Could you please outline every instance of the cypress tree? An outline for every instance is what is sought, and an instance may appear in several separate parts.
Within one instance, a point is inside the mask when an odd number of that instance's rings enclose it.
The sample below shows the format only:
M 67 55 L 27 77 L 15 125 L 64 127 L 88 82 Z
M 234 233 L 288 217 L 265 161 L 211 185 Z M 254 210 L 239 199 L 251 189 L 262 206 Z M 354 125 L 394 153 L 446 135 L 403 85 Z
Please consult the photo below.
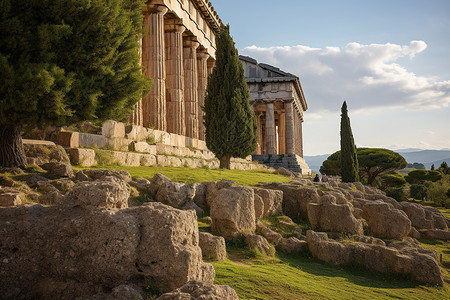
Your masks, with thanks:
M 225 168 L 230 169 L 230 157 L 239 157 L 243 158 L 250 154 L 255 150 L 256 144 L 256 122 L 254 114 L 250 108 L 249 99 L 249 92 L 245 80 L 243 67 L 240 61 L 232 38 L 229 31 L 229 25 L 222 27 L 217 39 L 216 63 L 212 73 L 208 78 L 207 93 L 205 99 L 204 113 L 205 113 L 206 142 L 207 146 L 216 156 L 220 161 L 220 168 Z
M 84 120 L 103 121 L 109 119 L 122 120 L 132 112 L 133 106 L 149 89 L 151 82 L 142 75 L 138 51 L 139 45 L 138 41 L 142 30 L 142 10 L 145 0 L 32 0 L 2 0 L 0 7 L 0 105 L 0 167 L 26 167 L 20 132 L 27 128 L 39 127 L 44 128 L 48 125 L 62 126 Z
M 359 181 L 359 177 L 358 172 L 359 169 L 357 155 L 349 119 L 348 115 L 347 106 L 346 102 L 344 100 L 341 110 L 340 138 L 341 154 L 340 156 L 341 160 L 341 176 L 343 182 L 354 182 Z

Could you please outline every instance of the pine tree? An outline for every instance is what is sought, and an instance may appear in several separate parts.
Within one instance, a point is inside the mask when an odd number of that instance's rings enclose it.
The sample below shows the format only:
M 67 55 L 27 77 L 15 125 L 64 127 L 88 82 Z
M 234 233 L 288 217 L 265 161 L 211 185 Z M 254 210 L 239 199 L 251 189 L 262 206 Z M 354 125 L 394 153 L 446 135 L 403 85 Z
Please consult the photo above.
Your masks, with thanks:
M 435 167 L 433 163 L 431 166 L 431 169 L 429 170 L 435 170 Z
M 343 182 L 354 182 L 359 181 L 358 169 L 359 171 L 357 155 L 349 119 L 348 115 L 347 106 L 346 102 L 344 100 L 341 110 L 341 126 L 340 131 L 341 161 L 341 176 Z
M 232 38 L 229 31 L 229 25 L 223 27 L 217 38 L 216 63 L 212 73 L 209 77 L 208 82 L 204 110 L 205 114 L 206 140 L 207 147 L 213 152 L 220 161 L 220 167 L 230 169 L 230 157 L 239 157 L 243 158 L 250 154 L 255 150 L 256 144 L 256 120 L 249 104 L 249 92 L 245 80 L 243 67 L 240 61 Z
M 109 119 L 121 120 L 131 113 L 134 104 L 149 90 L 151 82 L 142 75 L 138 50 L 139 45 L 138 40 L 142 30 L 142 10 L 145 0 L 39 0 L 2 0 L 0 7 L 0 115 L 0 167 L 24 167 L 26 163 L 24 158 L 20 132 L 25 129 L 37 126 L 43 128 L 49 125 L 59 126 L 85 120 L 93 120 L 98 122 Z

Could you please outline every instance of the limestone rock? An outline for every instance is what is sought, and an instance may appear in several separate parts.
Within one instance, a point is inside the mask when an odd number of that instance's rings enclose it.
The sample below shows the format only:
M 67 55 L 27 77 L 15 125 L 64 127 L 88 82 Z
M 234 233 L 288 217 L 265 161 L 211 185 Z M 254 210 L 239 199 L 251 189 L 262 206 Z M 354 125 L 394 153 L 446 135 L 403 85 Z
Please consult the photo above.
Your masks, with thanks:
M 372 203 L 368 203 L 363 206 L 363 217 L 368 223 L 370 229 L 374 235 L 384 238 L 393 239 L 398 239 L 400 240 L 406 238 L 411 230 L 411 222 L 408 218 L 405 212 L 394 208 L 389 204 L 378 201 Z
M 7 191 L 2 190 L 4 189 L 0 189 L 0 207 L 4 207 L 18 205 L 22 204 L 25 197 L 25 194 L 21 192 Z
M 150 182 L 143 185 L 143 190 L 148 193 L 153 197 L 156 197 L 156 195 L 160 187 L 165 183 L 171 182 L 170 178 L 166 176 L 159 173 L 156 173 L 150 181 Z
M 275 171 L 279 174 L 287 177 L 293 178 L 295 177 L 294 173 L 290 171 L 285 168 L 281 167 L 280 167 Z
M 67 178 L 62 178 L 64 179 L 60 179 L 53 182 L 51 184 L 61 192 L 64 193 L 70 190 L 74 187 L 75 183 L 71 180 Z
M 226 250 L 225 240 L 223 237 L 215 236 L 209 233 L 203 232 L 199 232 L 199 245 L 202 251 L 203 258 L 208 259 L 221 260 L 225 260 L 227 255 Z
M 189 202 L 185 204 L 182 208 L 182 209 L 186 210 L 190 209 L 195 210 L 196 214 L 199 215 L 203 214 L 204 212 L 205 211 L 194 203 L 196 202 L 190 201 Z
M 75 178 L 79 181 L 90 181 L 90 179 L 83 171 L 79 171 L 75 173 Z
M 42 165 L 49 162 L 55 162 L 71 164 L 69 158 L 64 148 L 60 146 L 53 143 L 39 143 L 40 141 L 27 140 L 23 140 L 25 155 L 29 164 Z
M 433 220 L 433 227 L 434 229 L 438 229 L 447 230 L 450 225 L 450 220 L 444 216 L 442 214 L 439 210 L 433 207 L 424 207 L 426 218 L 429 219 Z
M 147 153 L 155 155 L 156 153 L 156 146 L 148 144 L 147 142 L 132 142 L 131 145 L 131 150 L 134 151 L 138 152 Z
M 276 232 L 265 226 L 259 221 L 257 223 L 257 231 L 263 235 L 269 242 L 275 245 L 278 245 L 282 239 L 283 238 L 282 235 Z
M 128 199 L 130 195 L 130 187 L 123 180 L 111 176 L 109 177 L 103 178 L 109 181 L 78 182 L 71 191 L 66 194 L 63 200 L 63 205 L 71 207 L 80 206 L 84 207 L 86 206 L 90 206 L 106 208 L 124 208 L 128 207 Z
M 102 135 L 108 138 L 124 138 L 125 136 L 125 127 L 124 123 L 116 122 L 118 121 L 109 120 L 104 123 L 102 127 Z
M 216 198 L 215 195 L 220 189 L 237 186 L 235 182 L 231 180 L 222 180 L 218 182 L 203 182 L 206 186 L 206 200 L 208 207 L 211 207 L 212 201 Z
M 283 192 L 281 191 L 267 189 L 259 188 L 254 188 L 255 198 L 256 200 L 256 195 L 260 196 L 263 203 L 262 217 L 266 217 L 277 213 L 282 213 Z
M 442 240 L 446 241 L 450 241 L 450 231 L 443 230 L 439 229 L 432 229 L 430 230 L 426 230 L 424 233 L 424 235 L 428 238 Z
M 362 235 L 363 233 L 363 225 L 353 216 L 350 204 L 336 204 L 336 200 L 333 195 L 328 194 L 321 197 L 317 203 L 308 203 L 308 217 L 313 229 L 319 228 L 328 231 L 334 231 Z
M 129 172 L 123 170 L 93 169 L 86 169 L 82 172 L 90 178 L 94 180 L 99 179 L 104 176 L 113 176 L 125 181 L 127 183 L 132 181 L 132 178 Z
M 227 240 L 235 238 L 237 234 L 244 232 L 250 233 L 254 233 L 256 228 L 255 220 L 254 199 L 254 194 L 253 189 L 241 186 L 237 186 L 235 187 L 223 188 L 214 193 L 214 198 L 212 201 L 210 209 L 210 215 L 213 221 L 212 226 L 213 232 L 224 237 Z
M 144 291 L 138 286 L 134 284 L 123 284 L 121 285 L 116 287 L 112 289 L 111 293 L 104 293 L 102 292 L 95 295 L 89 298 L 88 300 L 115 300 L 132 299 L 143 300 Z
M 309 249 L 314 257 L 332 264 L 340 266 L 349 265 L 359 265 L 372 270 L 382 273 L 396 273 L 409 275 L 415 280 L 429 284 L 443 285 L 443 281 L 439 266 L 435 258 L 426 251 L 422 254 L 420 249 L 410 247 L 406 247 L 398 249 L 375 244 L 371 245 L 367 244 L 357 243 L 343 244 L 328 238 L 327 233 L 319 233 L 309 230 L 307 233 L 307 240 Z
M 183 206 L 192 201 L 195 195 L 196 185 L 198 184 L 187 184 L 176 182 L 168 181 L 170 182 L 163 183 L 158 190 L 156 197 L 156 201 L 178 208 Z
M 273 256 L 275 252 L 275 250 L 273 246 L 268 243 L 267 239 L 260 235 L 259 235 L 250 234 L 246 236 L 246 242 L 247 246 L 251 249 L 257 249 L 260 253 L 264 255 Z
M 62 203 L 64 196 L 57 190 L 53 191 L 51 191 L 43 194 L 38 197 L 37 201 L 42 204 L 49 205 L 53 205 Z
M 42 165 L 40 166 L 44 169 L 48 171 L 48 176 L 52 178 L 56 178 L 67 177 L 71 178 L 75 176 L 74 175 L 71 165 L 67 163 L 51 162 Z
M 292 237 L 288 238 L 282 238 L 279 243 L 278 246 L 281 250 L 282 251 L 288 253 L 298 253 L 303 251 L 308 248 L 307 243 L 307 242 L 303 240 L 299 240 L 299 239 L 295 237 Z
M 71 148 L 66 150 L 68 152 L 72 164 L 78 164 L 85 167 L 90 167 L 98 164 L 95 158 L 95 152 L 93 149 L 81 148 Z
M 195 204 L 204 209 L 208 208 L 207 202 L 206 199 L 207 186 L 206 182 L 205 182 L 198 184 L 196 187 L 195 195 L 193 200 Z
M 158 300 L 219 300 L 239 300 L 239 299 L 236 293 L 230 286 L 226 285 L 217 285 L 194 281 L 190 281 L 179 289 L 169 293 L 164 294 L 157 299 Z
M 264 203 L 262 199 L 259 195 L 255 193 L 254 196 L 254 200 L 255 218 L 258 219 L 259 219 L 263 217 L 264 209 Z
M 146 278 L 162 291 L 169 291 L 180 287 L 191 279 L 212 283 L 214 276 L 213 266 L 203 262 L 198 244 L 198 230 L 195 212 L 178 210 L 160 203 L 148 203 L 141 206 L 124 209 L 107 209 L 55 206 L 45 207 L 38 205 L 19 206 L 0 209 L 0 250 L 2 254 L 2 266 L 0 270 L 0 295 L 6 299 L 49 299 L 55 297 L 59 299 L 73 299 L 97 294 L 102 288 L 111 289 L 124 284 L 140 284 Z

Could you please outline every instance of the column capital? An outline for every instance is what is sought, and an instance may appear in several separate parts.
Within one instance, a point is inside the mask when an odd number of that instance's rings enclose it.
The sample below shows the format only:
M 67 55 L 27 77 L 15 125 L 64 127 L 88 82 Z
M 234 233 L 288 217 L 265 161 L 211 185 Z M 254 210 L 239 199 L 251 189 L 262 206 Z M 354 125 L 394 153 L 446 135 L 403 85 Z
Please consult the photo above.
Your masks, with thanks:
M 153 4 L 149 4 L 151 5 L 147 5 L 143 10 L 144 14 L 155 13 L 163 15 L 167 13 L 168 9 L 165 5 Z
M 200 43 L 194 39 L 196 38 L 188 36 L 183 39 L 183 47 L 188 48 L 193 48 L 195 49 L 199 47 L 200 45 Z
M 187 29 L 184 26 L 176 24 L 165 24 L 164 28 L 165 30 L 165 32 L 173 32 L 182 33 Z
M 208 53 L 204 52 L 197 52 L 197 58 L 202 60 L 206 60 L 211 56 Z

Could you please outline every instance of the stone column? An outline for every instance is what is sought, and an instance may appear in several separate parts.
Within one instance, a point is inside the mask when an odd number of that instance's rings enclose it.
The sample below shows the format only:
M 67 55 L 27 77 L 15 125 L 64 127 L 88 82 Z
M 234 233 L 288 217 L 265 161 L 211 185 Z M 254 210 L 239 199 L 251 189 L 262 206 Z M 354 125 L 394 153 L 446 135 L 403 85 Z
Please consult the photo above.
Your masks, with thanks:
M 211 58 L 211 59 L 208 60 L 207 65 L 207 72 L 208 76 L 211 74 L 215 65 L 215 60 Z
M 271 101 L 270 103 L 266 103 L 266 124 L 265 128 L 266 136 L 266 154 L 276 154 L 276 150 L 275 147 L 276 145 L 275 128 L 274 105 Z
M 201 52 L 197 54 L 198 79 L 198 123 L 199 131 L 198 138 L 201 140 L 205 140 L 205 128 L 203 122 L 204 122 L 203 117 L 203 112 L 202 108 L 204 105 L 207 83 L 208 72 L 207 67 L 207 61 L 209 57 L 209 54 Z
M 153 85 L 149 93 L 144 97 L 142 102 L 143 114 L 143 123 L 144 127 L 152 127 L 156 129 L 165 131 L 167 126 L 166 121 L 165 78 L 165 58 L 164 35 L 164 14 L 168 11 L 167 7 L 160 5 L 148 5 L 144 11 L 144 28 L 142 61 L 145 75 L 153 79 Z
M 184 121 L 185 112 L 184 101 L 184 81 L 183 58 L 183 40 L 182 33 L 186 30 L 183 26 L 176 24 L 165 25 L 166 33 L 165 37 L 166 47 L 166 101 L 167 109 L 166 113 L 167 125 L 167 131 L 174 134 L 185 135 L 186 133 Z
M 286 129 L 285 122 L 285 113 L 280 113 L 279 116 L 278 135 L 278 154 L 286 154 L 286 142 L 285 144 L 286 138 L 285 139 L 286 134 L 285 127 Z
M 134 125 L 143 126 L 143 120 L 142 101 L 142 97 L 135 105 L 132 113 L 128 118 L 129 123 L 130 123 Z M 139 48 L 138 51 L 140 59 L 140 64 L 142 68 L 142 38 L 138 40 L 139 44 Z
M 294 123 L 293 106 L 293 102 L 289 101 L 291 102 L 286 102 L 284 103 L 285 111 L 285 136 L 286 154 L 294 154 L 295 152 L 294 145 L 295 141 L 294 132 Z
M 198 86 L 197 63 L 197 55 L 196 50 L 199 45 L 199 43 L 188 37 L 184 42 L 183 56 L 184 60 L 184 89 L 185 111 L 185 116 L 186 136 L 193 138 L 198 139 Z

